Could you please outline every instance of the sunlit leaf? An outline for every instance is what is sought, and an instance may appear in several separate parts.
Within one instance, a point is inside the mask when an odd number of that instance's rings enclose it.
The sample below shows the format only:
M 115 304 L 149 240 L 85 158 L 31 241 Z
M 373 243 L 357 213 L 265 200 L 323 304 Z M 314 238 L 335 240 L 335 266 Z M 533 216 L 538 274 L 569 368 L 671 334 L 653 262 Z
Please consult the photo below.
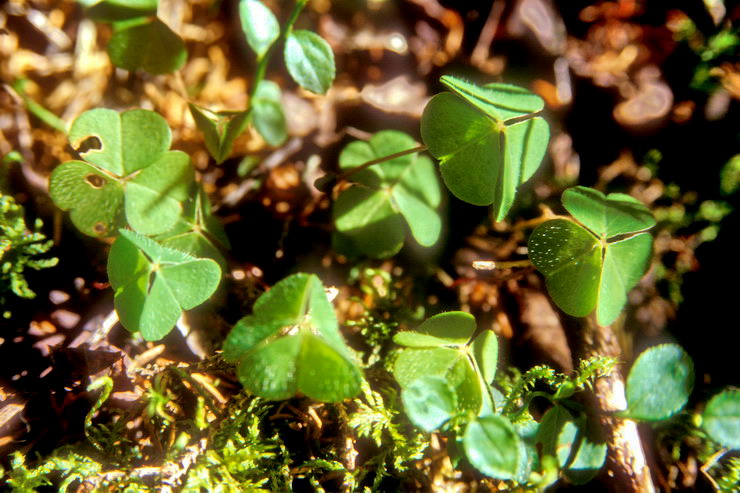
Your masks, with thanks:
M 444 312 L 429 318 L 412 331 L 400 332 L 394 336 L 394 342 L 400 345 L 411 347 L 461 346 L 465 345 L 469 341 L 476 329 L 476 322 L 474 317 L 468 313 L 456 311 L 457 312 Z
M 315 33 L 305 30 L 294 30 L 287 37 L 284 50 L 284 57 L 286 66 L 291 76 L 301 87 L 318 94 L 325 94 L 331 86 L 335 76 L 335 65 L 333 52 L 327 42 Z
M 473 466 L 485 475 L 499 479 L 512 479 L 516 474 L 519 467 L 521 449 L 519 437 L 508 419 L 500 415 L 494 415 L 474 420 L 468 424 L 463 439 L 466 455 Z
M 643 351 L 634 363 L 627 379 L 626 386 L 627 410 L 622 413 L 631 418 L 651 421 L 666 419 L 682 409 L 686 405 L 694 383 L 694 373 L 693 362 L 687 353 L 679 346 L 675 344 L 662 344 Z
M 216 113 L 189 102 L 189 108 L 192 115 L 199 130 L 203 133 L 205 142 L 210 155 L 220 164 L 230 156 L 234 141 L 244 130 L 248 126 L 250 113 L 249 111 L 232 112 L 220 112 Z
M 273 13 L 259 0 L 241 0 L 239 4 L 239 13 L 242 27 L 249 45 L 255 52 L 259 58 L 262 58 L 279 36 L 280 32 L 280 27 L 278 22 Z
M 299 392 L 317 400 L 329 402 L 337 402 L 355 395 L 360 391 L 361 374 L 340 334 L 335 314 L 321 283 L 315 275 L 295 274 L 279 282 L 255 302 L 253 315 L 242 318 L 233 329 L 224 344 L 224 356 L 227 360 L 239 362 L 238 374 L 241 382 L 247 389 L 264 398 L 276 400 L 289 398 Z
M 492 384 L 496 374 L 498 362 L 498 340 L 496 334 L 491 330 L 486 330 L 474 340 L 472 347 L 474 356 L 482 374 L 485 383 Z
M 652 254 L 652 238 L 648 233 L 631 234 L 654 225 L 654 219 L 643 205 L 636 201 L 619 196 L 599 202 L 598 195 L 590 194 L 591 190 L 582 187 L 564 192 L 564 203 L 577 213 L 582 223 L 596 229 L 590 230 L 570 220 L 560 219 L 546 221 L 535 229 L 529 239 L 528 246 L 531 261 L 545 277 L 548 291 L 554 302 L 565 312 L 573 316 L 586 316 L 596 308 L 598 324 L 609 325 L 616 319 L 627 301 L 627 294 L 635 286 L 646 270 Z
M 146 340 L 159 340 L 169 333 L 184 310 L 188 310 L 205 302 L 213 293 L 219 284 L 221 272 L 216 262 L 209 259 L 199 259 L 184 253 L 164 247 L 144 236 L 128 230 L 121 230 L 121 234 L 111 248 L 108 261 L 109 280 L 115 292 L 115 307 L 122 325 L 132 331 L 139 331 Z
M 69 161 L 58 166 L 52 174 L 50 182 L 50 193 L 56 204 L 64 210 L 70 210 L 73 223 L 83 232 L 92 236 L 107 236 L 115 234 L 128 221 L 134 229 L 147 234 L 163 233 L 174 226 L 182 213 L 182 202 L 188 199 L 194 179 L 194 173 L 189 157 L 182 152 L 168 151 L 171 139 L 170 130 L 165 120 L 157 114 L 147 110 L 132 110 L 121 113 L 105 109 L 95 109 L 82 114 L 71 125 L 69 135 L 71 144 L 86 161 Z
M 518 187 L 532 176 L 539 166 L 546 150 L 549 138 L 549 127 L 544 120 L 533 115 L 544 107 L 541 98 L 521 88 L 502 84 L 479 87 L 453 77 L 443 77 L 441 81 L 454 92 L 435 95 L 426 106 L 421 122 L 422 139 L 432 155 L 439 159 L 442 176 L 449 190 L 461 200 L 477 205 L 493 205 L 495 218 L 499 221 L 505 217 L 513 203 Z
M 173 72 L 181 68 L 187 59 L 187 52 L 183 40 L 157 17 L 145 17 L 131 21 L 126 21 L 125 25 L 118 25 L 115 30 L 108 44 L 108 52 L 112 63 L 116 66 L 130 71 L 143 70 L 152 74 L 163 74 Z
M 706 406 L 702 415 L 702 425 L 712 439 L 724 447 L 736 450 L 740 448 L 740 390 L 732 389 L 721 392 L 710 399 Z

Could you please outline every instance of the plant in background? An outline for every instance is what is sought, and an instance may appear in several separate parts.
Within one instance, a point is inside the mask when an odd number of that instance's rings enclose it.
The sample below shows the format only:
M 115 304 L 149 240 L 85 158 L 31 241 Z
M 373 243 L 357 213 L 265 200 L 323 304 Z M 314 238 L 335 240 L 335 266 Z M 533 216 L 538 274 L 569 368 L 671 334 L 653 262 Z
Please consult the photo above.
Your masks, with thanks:
M 307 274 L 294 274 L 275 284 L 269 291 L 258 298 L 254 305 L 254 313 L 241 319 L 234 327 L 225 342 L 223 355 L 224 359 L 238 363 L 237 373 L 241 382 L 248 390 L 261 397 L 273 400 L 287 399 L 299 392 L 319 401 L 336 402 L 355 396 L 360 390 L 361 372 L 348 348 L 342 339 L 334 310 L 318 277 Z
M 58 258 L 36 258 L 50 251 L 53 242 L 45 237 L 41 230 L 43 226 L 41 219 L 36 219 L 33 230 L 28 230 L 24 217 L 23 207 L 16 203 L 13 197 L 0 193 L 0 300 L 4 300 L 4 291 L 9 290 L 19 297 L 26 298 L 32 298 L 36 295 L 30 288 L 24 276 L 24 270 L 29 269 L 39 270 L 55 266 L 58 262 Z
M 158 0 L 78 0 L 85 8 L 85 14 L 94 21 L 113 24 L 113 33 L 108 44 L 108 51 L 111 61 L 115 66 L 130 71 L 143 70 L 152 74 L 163 74 L 173 72 L 181 68 L 187 59 L 187 52 L 183 40 L 157 16 Z
M 256 55 L 257 66 L 249 96 L 249 107 L 243 111 L 232 111 L 214 112 L 191 103 L 189 107 L 198 128 L 203 132 L 207 149 L 217 163 L 223 162 L 230 154 L 234 141 L 250 122 L 269 145 L 278 146 L 287 138 L 286 120 L 282 108 L 280 87 L 275 83 L 265 79 L 267 67 L 277 43 L 284 39 L 283 57 L 287 70 L 296 83 L 304 89 L 319 94 L 325 94 L 333 82 L 336 70 L 333 53 L 329 45 L 318 34 L 305 30 L 294 30 L 293 26 L 308 0 L 298 0 L 282 30 L 274 14 L 260 0 L 241 0 L 239 6 L 241 25 L 248 44 Z
M 528 240 L 530 260 L 545 277 L 548 291 L 552 299 L 562 310 L 571 315 L 581 317 L 588 315 L 595 309 L 598 322 L 602 325 L 609 325 L 615 320 L 626 303 L 629 290 L 639 281 L 648 266 L 652 251 L 652 236 L 643 232 L 655 225 L 655 220 L 650 212 L 642 203 L 625 194 L 611 194 L 605 197 L 601 192 L 584 187 L 575 187 L 565 191 L 562 197 L 563 205 L 573 216 L 575 220 L 558 218 L 544 222 L 535 229 Z
M 399 251 L 403 244 L 405 234 L 404 221 L 408 226 L 412 235 L 421 246 L 431 246 L 438 241 L 441 230 L 441 219 L 437 211 L 440 201 L 440 188 L 433 165 L 427 157 L 406 152 L 414 146 L 414 140 L 407 135 L 396 131 L 377 132 L 368 142 L 353 142 L 344 148 L 339 157 L 339 166 L 346 178 L 352 180 L 352 185 L 340 192 L 333 205 L 333 214 L 337 231 L 334 245 L 349 247 L 342 250 L 356 251 L 375 257 L 391 256 Z M 381 163 L 368 167 L 361 166 L 376 159 L 384 159 Z M 395 154 L 404 154 L 392 159 L 388 159 Z

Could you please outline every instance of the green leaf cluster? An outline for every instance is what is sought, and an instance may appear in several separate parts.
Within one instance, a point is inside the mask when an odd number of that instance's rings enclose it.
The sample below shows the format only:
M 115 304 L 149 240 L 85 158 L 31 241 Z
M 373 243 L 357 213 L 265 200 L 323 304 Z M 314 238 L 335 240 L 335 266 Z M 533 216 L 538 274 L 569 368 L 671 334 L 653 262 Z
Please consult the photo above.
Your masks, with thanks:
M 255 301 L 253 314 L 242 318 L 234 327 L 225 342 L 223 356 L 228 361 L 238 362 L 237 372 L 241 382 L 248 390 L 261 397 L 272 400 L 288 399 L 300 392 L 313 399 L 328 402 L 336 402 L 355 396 L 360 390 L 361 372 L 341 336 L 335 313 L 317 276 L 303 273 L 286 277 Z
M 434 96 L 425 107 L 421 122 L 421 136 L 430 153 L 439 160 L 443 180 L 452 193 L 461 200 L 477 205 L 493 205 L 495 220 L 502 220 L 513 204 L 518 187 L 532 176 L 538 168 L 546 151 L 549 138 L 549 126 L 544 119 L 536 115 L 545 105 L 540 97 L 521 88 L 506 84 L 490 84 L 480 87 L 455 77 L 445 76 L 440 81 L 452 91 Z
M 554 302 L 566 313 L 573 316 L 585 316 L 595 310 L 597 321 L 602 325 L 609 325 L 615 320 L 626 303 L 629 290 L 638 282 L 647 268 L 652 252 L 652 237 L 644 231 L 655 225 L 655 220 L 649 210 L 641 203 L 628 195 L 615 193 L 606 196 L 598 191 L 581 186 L 567 189 L 562 196 L 563 205 L 572 215 L 575 220 L 557 219 L 546 221 L 534 230 L 528 241 L 529 256 L 532 262 L 545 277 L 548 291 Z
M 3 293 L 7 288 L 16 295 L 23 298 L 32 298 L 36 295 L 30 288 L 24 276 L 24 270 L 29 269 L 39 270 L 55 266 L 58 262 L 58 258 L 37 258 L 49 251 L 53 242 L 47 239 L 41 231 L 43 226 L 41 219 L 37 219 L 34 224 L 33 230 L 29 230 L 24 219 L 24 211 L 22 206 L 16 203 L 15 199 L 11 196 L 0 193 L 0 300 Z
M 70 210 L 71 221 L 84 233 L 96 237 L 115 235 L 118 229 L 128 224 L 137 232 L 148 235 L 162 234 L 172 229 L 183 214 L 183 203 L 190 198 L 194 184 L 194 170 L 188 155 L 179 151 L 169 151 L 172 133 L 163 117 L 151 111 L 135 109 L 121 113 L 103 108 L 86 111 L 74 120 L 69 131 L 69 142 L 85 161 L 70 161 L 63 163 L 53 171 L 50 181 L 50 193 L 55 203 L 64 210 Z
M 122 324 L 131 331 L 139 331 L 146 340 L 159 340 L 169 333 L 185 310 L 193 308 L 206 301 L 215 291 L 220 281 L 221 272 L 217 263 L 210 259 L 197 258 L 183 252 L 162 246 L 150 238 L 129 230 L 120 230 L 121 234 L 112 245 L 108 263 L 108 272 L 111 285 L 115 292 L 114 300 L 117 313 Z
M 401 388 L 404 407 L 411 421 L 425 431 L 462 429 L 462 445 L 469 461 L 484 474 L 501 479 L 512 479 L 517 475 L 522 457 L 522 450 L 519 436 L 508 418 L 493 412 L 493 399 L 489 387 L 495 376 L 498 359 L 498 343 L 494 332 L 486 331 L 474 338 L 476 323 L 474 317 L 464 312 L 445 312 L 429 318 L 413 331 L 399 332 L 393 340 L 403 347 L 395 362 L 393 373 Z
M 340 192 L 333 206 L 333 215 L 339 237 L 334 240 L 337 245 L 346 245 L 346 249 L 375 257 L 391 256 L 400 250 L 404 241 L 406 223 L 417 242 L 423 246 L 432 246 L 438 241 L 441 230 L 441 219 L 437 210 L 440 202 L 440 192 L 438 179 L 432 163 L 428 158 L 414 154 L 405 155 L 353 172 L 364 164 L 382 157 L 402 152 L 413 148 L 415 144 L 411 136 L 395 131 L 383 131 L 376 133 L 368 142 L 354 141 L 342 150 L 339 159 L 340 170 L 349 174 L 353 184 Z
M 114 31 L 108 45 L 108 51 L 111 61 L 115 66 L 130 71 L 143 70 L 152 74 L 163 74 L 173 72 L 181 68 L 187 59 L 187 52 L 183 40 L 157 16 L 158 0 L 103 0 L 92 5 L 88 4 L 85 12 L 88 17 L 98 22 L 111 23 Z

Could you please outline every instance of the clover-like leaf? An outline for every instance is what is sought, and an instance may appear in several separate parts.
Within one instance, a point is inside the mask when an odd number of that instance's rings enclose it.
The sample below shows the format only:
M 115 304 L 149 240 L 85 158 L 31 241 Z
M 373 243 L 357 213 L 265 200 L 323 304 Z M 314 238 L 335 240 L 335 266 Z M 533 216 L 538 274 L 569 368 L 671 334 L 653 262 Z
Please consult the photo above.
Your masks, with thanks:
M 325 94 L 331 86 L 335 76 L 335 65 L 333 52 L 327 42 L 315 33 L 305 30 L 294 30 L 287 37 L 284 49 L 284 58 L 286 66 L 290 75 L 301 87 L 318 94 Z
M 189 102 L 189 108 L 198 129 L 203 133 L 206 146 L 209 153 L 216 161 L 219 164 L 226 160 L 231 153 L 234 141 L 244 130 L 248 126 L 250 113 L 249 111 L 230 112 L 214 112 Z
M 595 230 L 587 229 L 573 221 L 561 219 L 547 221 L 536 228 L 528 240 L 530 260 L 545 277 L 549 295 L 562 310 L 572 316 L 586 316 L 596 308 L 598 324 L 609 325 L 615 320 L 626 303 L 629 290 L 639 281 L 648 266 L 652 251 L 652 237 L 646 233 L 627 235 L 651 227 L 654 222 L 648 210 L 638 202 L 618 197 L 610 201 L 605 199 L 605 206 L 600 202 L 592 206 L 600 211 L 600 215 L 587 211 L 589 206 L 583 205 L 584 187 L 579 187 L 574 193 L 564 192 L 564 203 L 567 198 L 570 207 Z
M 599 191 L 587 187 L 577 186 L 566 190 L 562 196 L 563 205 L 571 215 L 591 231 L 601 237 L 610 238 L 616 236 L 644 231 L 653 227 L 657 223 L 647 207 L 636 199 L 628 195 L 619 193 L 613 193 L 606 196 Z
M 188 198 L 194 178 L 194 172 L 188 156 L 180 152 L 168 151 L 171 139 L 170 131 L 165 120 L 154 112 L 143 110 L 132 110 L 121 113 L 105 109 L 95 109 L 82 114 L 71 125 L 69 135 L 71 144 L 85 160 L 64 162 L 53 171 L 50 181 L 50 194 L 57 205 L 64 210 L 70 210 L 73 223 L 84 233 L 93 236 L 107 236 L 115 234 L 128 221 L 133 228 L 145 234 L 159 234 L 173 227 L 182 212 L 181 203 Z
M 278 146 L 286 140 L 287 136 L 287 129 L 285 117 L 282 107 L 280 87 L 275 82 L 263 80 L 258 85 L 253 99 L 250 104 L 253 124 L 265 141 L 272 146 Z
M 510 421 L 501 415 L 492 415 L 477 419 L 469 423 L 464 434 L 463 441 L 465 452 L 471 464 L 484 474 L 499 479 L 511 479 L 516 475 L 519 468 L 521 450 L 520 439 Z
M 557 458 L 561 467 L 565 465 L 570 454 L 572 445 L 574 440 L 567 444 L 561 440 L 562 430 L 566 423 L 573 421 L 573 415 L 564 407 L 559 405 L 555 405 L 544 414 L 540 422 L 536 437 L 536 443 L 542 444 L 542 455 L 550 455 Z
M 337 230 L 351 241 L 356 249 L 368 255 L 382 257 L 395 254 L 403 245 L 403 219 L 408 225 L 413 237 L 423 246 L 431 246 L 438 240 L 441 230 L 441 220 L 436 210 L 441 200 L 436 174 L 430 161 L 426 158 L 411 154 L 385 161 L 355 173 L 350 177 L 356 184 L 343 191 L 335 201 L 333 212 Z M 369 142 L 351 142 L 342 152 L 339 159 L 341 170 L 350 171 L 369 161 L 413 148 L 416 144 L 408 135 L 395 131 L 381 131 L 374 135 Z
M 533 115 L 542 109 L 544 103 L 538 96 L 518 87 L 502 84 L 479 87 L 453 77 L 442 77 L 442 82 L 454 92 L 435 95 L 427 105 L 421 118 L 421 136 L 430 153 L 440 161 L 441 173 L 445 183 L 452 193 L 462 200 L 477 205 L 493 205 L 496 220 L 503 220 L 513 203 L 518 187 L 532 176 L 542 161 L 549 139 L 549 127 L 546 120 Z
M 195 177 L 194 171 L 189 155 L 179 151 L 169 151 L 156 162 L 142 170 L 125 184 L 125 206 L 126 218 L 133 229 L 141 233 L 150 235 L 157 234 L 172 228 L 182 213 L 182 203 L 188 199 Z
M 201 259 L 163 246 L 144 236 L 130 230 L 121 230 L 121 234 L 112 245 L 108 261 L 108 273 L 110 282 L 115 292 L 115 307 L 122 325 L 132 331 L 139 331 L 146 340 L 159 340 L 169 333 L 184 310 L 191 309 L 205 302 L 215 291 L 220 281 L 221 272 L 217 263 L 209 259 Z
M 740 449 L 740 390 L 734 389 L 730 389 L 721 392 L 710 399 L 706 406 L 702 415 L 702 425 L 712 439 L 724 447 L 736 450 Z
M 130 71 L 142 70 L 155 75 L 173 72 L 181 68 L 187 59 L 187 52 L 183 40 L 162 21 L 156 17 L 143 17 L 117 23 L 108 45 L 108 53 L 113 64 L 118 67 Z
M 241 0 L 239 4 L 239 13 L 242 29 L 244 32 L 249 45 L 257 55 L 258 59 L 264 58 L 264 56 L 280 35 L 280 26 L 274 14 L 260 0 Z
M 218 246 L 229 248 L 229 242 L 222 225 L 212 214 L 210 202 L 201 185 L 198 185 L 195 196 L 185 202 L 185 211 L 172 230 L 156 238 L 159 243 L 170 248 L 185 252 L 197 257 L 214 259 L 219 265 L 222 271 L 226 271 L 228 265 Z
M 411 421 L 425 431 L 429 432 L 437 430 L 446 422 L 454 416 L 457 408 L 457 395 L 446 379 L 436 375 L 425 375 L 413 381 L 403 389 L 401 396 L 406 411 Z
M 393 339 L 397 344 L 409 347 L 427 347 L 450 346 L 462 347 L 468 343 L 476 328 L 475 318 L 469 313 L 458 311 L 439 313 L 429 318 L 412 331 L 405 331 L 397 333 Z
M 497 371 L 498 359 L 498 340 L 494 331 L 486 330 L 477 336 L 472 345 L 473 353 L 482 376 L 485 383 L 492 384 Z
M 559 445 L 562 444 L 564 450 L 569 449 L 567 454 L 558 455 L 559 464 L 563 469 L 564 475 L 575 485 L 587 484 L 601 469 L 606 459 L 607 451 L 607 444 L 599 435 L 597 427 L 583 419 L 566 422 L 559 437 Z
M 224 344 L 224 357 L 230 361 L 239 361 L 238 378 L 247 389 L 264 398 L 276 400 L 286 399 L 300 392 L 314 399 L 329 402 L 337 402 L 355 395 L 360 391 L 361 374 L 340 334 L 335 314 L 318 276 L 306 274 L 295 274 L 279 282 L 255 302 L 253 315 L 242 318 L 235 326 Z
M 687 353 L 677 344 L 662 344 L 643 351 L 634 363 L 630 371 L 626 384 L 626 395 L 628 407 L 622 414 L 627 417 L 650 421 L 666 419 L 682 409 L 686 405 L 694 383 L 694 373 L 693 362 Z

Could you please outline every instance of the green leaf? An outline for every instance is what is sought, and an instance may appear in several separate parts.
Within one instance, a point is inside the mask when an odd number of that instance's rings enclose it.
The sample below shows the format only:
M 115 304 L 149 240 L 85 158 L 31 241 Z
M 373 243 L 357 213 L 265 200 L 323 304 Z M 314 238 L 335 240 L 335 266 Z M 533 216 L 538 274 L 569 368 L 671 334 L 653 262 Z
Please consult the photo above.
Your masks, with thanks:
M 397 344 L 409 347 L 463 346 L 468 343 L 476 329 L 476 322 L 474 317 L 468 313 L 458 311 L 439 313 L 427 319 L 413 331 L 406 331 L 396 334 L 393 339 Z
M 239 6 L 239 12 L 242 29 L 245 34 L 249 46 L 254 50 L 259 60 L 264 56 L 280 35 L 280 26 L 274 14 L 259 0 L 241 0 Z
M 500 220 L 505 217 L 514 201 L 517 188 L 532 176 L 539 166 L 546 150 L 549 137 L 549 127 L 543 119 L 531 115 L 544 107 L 541 98 L 523 89 L 503 84 L 480 87 L 452 77 L 443 77 L 442 82 L 456 94 L 447 93 L 439 94 L 432 98 L 425 108 L 421 122 L 422 139 L 433 156 L 440 160 L 440 169 L 446 185 L 455 196 L 467 202 L 477 205 L 493 204 L 495 217 Z M 505 124 L 505 120 L 515 117 L 524 119 Z
M 282 109 L 281 96 L 281 92 L 279 87 L 275 82 L 263 80 L 259 84 L 257 88 L 251 104 L 252 117 L 254 125 L 257 130 L 269 145 L 274 146 L 280 146 L 287 138 L 287 129 L 285 117 Z
M 95 4 L 85 10 L 85 15 L 96 22 L 103 22 L 108 23 L 137 18 L 155 16 L 157 12 L 158 0 L 105 0 Z
M 165 119 L 158 114 L 151 111 L 136 109 L 119 113 L 113 110 L 100 108 L 87 111 L 76 118 L 71 125 L 68 136 L 70 145 L 77 150 L 83 143 L 92 141 L 96 143 L 89 150 L 79 151 L 80 156 L 89 163 L 122 177 L 144 168 L 159 160 L 170 147 L 171 139 L 171 132 Z
M 486 384 L 492 384 L 496 374 L 498 362 L 498 341 L 495 332 L 490 330 L 486 330 L 476 338 L 472 345 L 474 356 L 482 374 L 483 379 Z
M 108 52 L 112 63 L 116 66 L 126 70 L 135 71 L 140 69 L 155 75 L 174 72 L 183 66 L 187 58 L 187 52 L 183 40 L 157 17 L 146 17 L 120 25 L 116 28 L 108 44 Z
M 734 389 L 721 392 L 710 399 L 706 406 L 702 415 L 702 425 L 712 439 L 724 447 L 735 450 L 740 449 L 740 391 Z
M 488 84 L 481 87 L 458 78 L 450 76 L 444 76 L 439 80 L 454 93 L 463 98 L 488 116 L 495 120 L 501 121 L 524 116 L 541 111 L 544 107 L 544 101 L 538 96 L 523 88 L 512 85 L 499 83 Z
M 573 316 L 586 316 L 596 308 L 598 324 L 609 325 L 614 321 L 627 301 L 627 294 L 637 283 L 647 268 L 652 252 L 652 238 L 648 233 L 642 233 L 611 243 L 597 237 L 586 229 L 572 221 L 563 219 L 555 219 L 543 223 L 534 230 L 528 241 L 530 260 L 545 277 L 548 291 L 554 302 L 565 312 Z
M 81 161 L 68 161 L 57 167 L 53 172 L 50 179 L 50 194 L 56 205 L 63 210 L 70 210 L 70 217 L 74 225 L 84 234 L 97 237 L 109 236 L 117 233 L 118 229 L 125 225 L 125 218 L 123 212 L 124 191 L 123 186 L 119 181 L 100 171 L 96 167 Z
M 162 246 L 150 239 L 133 231 L 121 230 L 121 234 L 111 248 L 108 263 L 109 280 L 115 292 L 114 300 L 117 313 L 123 326 L 132 331 L 139 331 L 146 340 L 159 340 L 169 333 L 184 310 L 191 309 L 206 301 L 213 293 L 219 284 L 221 272 L 217 264 L 209 259 L 200 259 Z
M 598 429 L 589 422 L 585 422 L 585 420 L 579 420 L 578 432 L 579 442 L 575 454 L 571 459 L 564 471 L 564 475 L 575 485 L 582 485 L 587 483 L 592 480 L 601 469 L 606 459 L 607 451 L 607 445 L 603 439 L 598 436 Z M 575 426 L 573 422 L 569 422 L 566 426 L 570 427 Z
M 150 235 L 159 234 L 169 230 L 175 225 L 183 211 L 182 203 L 188 199 L 194 182 L 195 174 L 189 155 L 179 151 L 170 151 L 156 162 L 147 167 L 126 183 L 125 192 L 125 206 L 126 218 L 133 229 L 140 233 Z
M 224 273 L 228 268 L 227 262 L 220 250 L 219 245 L 229 249 L 229 241 L 219 220 L 213 216 L 209 199 L 203 189 L 202 185 L 197 185 L 195 197 L 189 199 L 185 202 L 183 214 L 173 228 L 155 239 L 161 244 L 170 248 L 188 253 L 196 257 L 209 258 L 217 262 Z
M 686 404 L 694 384 L 694 373 L 693 362 L 687 353 L 679 346 L 675 344 L 663 344 L 651 348 L 641 353 L 631 368 L 626 384 L 627 410 L 622 413 L 629 418 L 652 421 L 666 419 L 682 409 Z
M 180 152 L 167 152 L 172 138 L 170 130 L 165 120 L 156 113 L 145 110 L 132 110 L 121 113 L 105 109 L 94 109 L 81 114 L 71 125 L 69 135 L 70 143 L 87 162 L 71 161 L 61 164 L 52 174 L 50 182 L 50 195 L 61 209 L 70 210 L 73 223 L 83 232 L 92 236 L 109 236 L 125 225 L 124 216 L 135 229 L 148 234 L 162 233 L 174 225 L 182 212 L 181 202 L 187 199 L 194 179 L 194 173 L 188 157 Z
M 417 426 L 428 432 L 437 430 L 454 415 L 457 408 L 457 395 L 444 378 L 432 375 L 427 375 L 414 380 L 404 388 L 401 395 L 405 409 L 410 420 Z
M 288 35 L 285 43 L 284 54 L 285 64 L 292 78 L 303 88 L 318 94 L 325 94 L 331 86 L 335 76 L 335 65 L 333 53 L 328 43 L 315 33 L 305 30 L 294 30 Z
M 232 112 L 220 112 L 216 113 L 189 102 L 189 109 L 199 130 L 203 133 L 205 142 L 209 153 L 216 161 L 219 164 L 226 160 L 231 153 L 234 141 L 244 130 L 249 123 L 250 111 Z
M 239 361 L 238 374 L 241 382 L 250 391 L 264 398 L 277 400 L 291 397 L 299 391 L 314 399 L 329 402 L 337 402 L 355 395 L 360 391 L 361 374 L 340 334 L 335 314 L 321 283 L 315 275 L 295 274 L 275 284 L 271 290 L 261 296 L 254 304 L 254 314 L 241 319 L 229 335 L 224 345 L 224 356 L 228 361 Z
M 477 415 L 481 409 L 483 397 L 483 392 L 480 381 L 470 360 L 469 354 L 465 348 L 456 349 L 443 347 L 433 348 L 408 348 L 402 351 L 395 362 L 393 373 L 400 386 L 404 389 L 417 379 L 423 376 L 437 376 L 446 380 L 457 396 L 458 408 L 459 412 L 471 412 Z
M 620 235 L 644 231 L 653 227 L 656 223 L 652 214 L 646 206 L 629 195 L 618 193 L 612 193 L 605 197 L 603 193 L 590 188 L 579 186 L 566 190 L 562 196 L 563 205 L 571 214 L 587 228 L 599 236 L 609 238 Z
M 520 460 L 520 440 L 509 420 L 499 415 L 494 415 L 474 420 L 467 427 L 463 439 L 464 448 L 467 456 L 472 465 L 485 475 L 499 479 L 511 479 L 516 475 Z
M 436 210 L 440 201 L 439 187 L 433 164 L 426 158 L 414 154 L 400 157 L 377 164 L 350 176 L 357 184 L 341 192 L 334 204 L 333 214 L 338 232 L 348 237 L 359 252 L 378 257 L 393 255 L 402 247 L 404 234 L 402 217 L 406 221 L 415 239 L 423 246 L 431 246 L 440 238 L 441 220 Z M 416 145 L 412 138 L 400 132 L 392 131 L 381 131 L 374 135 L 369 142 L 353 142 L 344 148 L 339 158 L 340 168 L 345 171 L 349 171 L 369 161 L 410 149 Z
M 548 410 L 543 416 L 539 426 L 535 441 L 542 444 L 542 454 L 557 457 L 562 467 L 570 455 L 570 446 L 566 451 L 563 443 L 560 439 L 563 428 L 567 422 L 571 422 L 573 418 L 572 414 L 564 407 L 559 405 L 555 405 Z M 562 456 L 565 456 L 565 460 L 560 460 Z

